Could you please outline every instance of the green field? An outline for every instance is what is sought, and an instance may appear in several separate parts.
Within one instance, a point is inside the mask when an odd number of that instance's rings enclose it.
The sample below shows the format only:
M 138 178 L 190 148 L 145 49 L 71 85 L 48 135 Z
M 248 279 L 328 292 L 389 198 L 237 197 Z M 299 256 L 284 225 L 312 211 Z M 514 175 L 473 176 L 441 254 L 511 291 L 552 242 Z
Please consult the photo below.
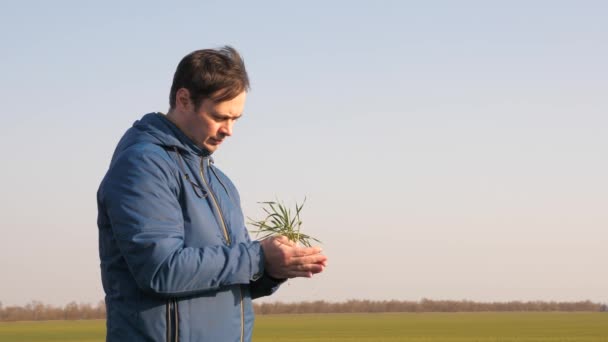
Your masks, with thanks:
M 577 342 L 608 341 L 608 313 L 417 313 L 393 313 L 391 314 L 328 314 L 306 315 L 270 315 L 257 317 L 254 338 L 255 342 L 274 341 L 342 341 L 363 341 L 462 342 L 517 342 L 530 341 Z M 89 341 L 104 342 L 105 321 L 59 321 L 0 323 L 0 341 L 4 342 Z

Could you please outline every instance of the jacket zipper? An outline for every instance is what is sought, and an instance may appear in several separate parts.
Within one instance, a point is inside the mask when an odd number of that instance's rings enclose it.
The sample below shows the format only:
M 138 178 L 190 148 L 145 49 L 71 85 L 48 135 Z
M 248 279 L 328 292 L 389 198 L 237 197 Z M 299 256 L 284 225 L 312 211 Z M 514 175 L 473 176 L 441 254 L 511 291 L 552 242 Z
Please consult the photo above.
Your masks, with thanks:
M 205 171 L 204 158 L 201 158 L 201 176 L 206 186 L 212 200 L 214 207 L 217 212 L 221 222 L 220 222 L 224 235 L 227 245 L 230 246 L 231 242 L 224 219 L 215 195 L 206 179 L 205 175 Z M 242 290 L 239 285 L 240 306 L 241 310 L 241 336 L 240 341 L 243 342 L 244 338 L 244 307 Z M 210 167 L 210 163 L 208 158 L 207 163 L 207 167 Z
M 179 336 L 179 331 L 178 326 L 179 316 L 177 308 L 177 303 L 175 299 L 169 299 L 167 306 L 166 318 L 167 330 L 167 342 L 178 342 Z
M 205 170 L 204 159 L 201 159 L 201 176 L 210 195 L 211 195 L 212 201 L 214 205 L 214 209 L 216 210 L 221 222 L 220 222 L 227 245 L 230 246 L 231 244 L 231 240 L 228 233 L 227 228 L 225 224 L 223 216 L 220 209 L 215 195 L 211 189 L 209 184 L 206 179 L 205 174 Z

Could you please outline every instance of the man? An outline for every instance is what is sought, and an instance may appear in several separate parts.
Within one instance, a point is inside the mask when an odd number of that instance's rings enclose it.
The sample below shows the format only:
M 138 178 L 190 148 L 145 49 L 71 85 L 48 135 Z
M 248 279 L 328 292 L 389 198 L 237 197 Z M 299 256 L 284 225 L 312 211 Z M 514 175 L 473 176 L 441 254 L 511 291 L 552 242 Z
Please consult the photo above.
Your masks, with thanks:
M 233 131 L 233 125 L 242 115 L 249 83 L 243 60 L 233 48 L 225 47 L 218 50 L 198 50 L 184 57 L 177 67 L 170 93 L 170 109 L 167 115 L 156 113 L 147 114 L 125 133 L 115 151 L 108 171 L 100 186 L 97 196 L 98 208 L 99 245 L 102 281 L 107 298 L 107 341 L 250 341 L 253 323 L 252 299 L 273 293 L 286 278 L 309 277 L 324 270 L 327 258 L 316 248 L 301 248 L 283 237 L 274 237 L 259 242 L 250 240 L 245 225 L 238 192 L 232 182 L 214 165 L 211 156 Z

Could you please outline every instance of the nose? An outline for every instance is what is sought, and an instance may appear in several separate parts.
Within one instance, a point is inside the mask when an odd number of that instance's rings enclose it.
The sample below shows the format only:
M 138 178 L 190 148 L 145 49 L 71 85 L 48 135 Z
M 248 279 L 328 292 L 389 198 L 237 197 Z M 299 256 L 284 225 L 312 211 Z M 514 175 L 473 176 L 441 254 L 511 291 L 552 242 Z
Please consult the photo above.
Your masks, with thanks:
M 220 127 L 220 131 L 223 135 L 227 136 L 231 136 L 232 135 L 234 122 L 233 120 L 226 120 L 224 124 Z

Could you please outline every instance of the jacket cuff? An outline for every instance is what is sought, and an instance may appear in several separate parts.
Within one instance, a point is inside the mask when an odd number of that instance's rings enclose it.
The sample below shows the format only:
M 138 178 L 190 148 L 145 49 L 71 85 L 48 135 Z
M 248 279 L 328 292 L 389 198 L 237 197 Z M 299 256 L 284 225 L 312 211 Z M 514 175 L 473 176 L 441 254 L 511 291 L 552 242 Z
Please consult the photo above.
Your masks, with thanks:
M 267 273 L 264 270 L 264 277 L 266 278 L 277 285 L 282 283 L 286 281 L 288 279 L 281 279 L 275 278 L 271 276 Z
M 281 284 L 285 282 L 287 279 L 282 280 L 271 277 L 266 274 L 256 281 L 250 283 L 251 297 L 253 299 L 260 298 L 258 297 L 268 296 L 272 294 L 277 291 Z
M 259 279 L 265 275 L 264 269 L 264 265 L 265 261 L 263 250 L 259 241 L 253 241 L 248 248 L 251 262 L 250 281 L 255 281 Z

